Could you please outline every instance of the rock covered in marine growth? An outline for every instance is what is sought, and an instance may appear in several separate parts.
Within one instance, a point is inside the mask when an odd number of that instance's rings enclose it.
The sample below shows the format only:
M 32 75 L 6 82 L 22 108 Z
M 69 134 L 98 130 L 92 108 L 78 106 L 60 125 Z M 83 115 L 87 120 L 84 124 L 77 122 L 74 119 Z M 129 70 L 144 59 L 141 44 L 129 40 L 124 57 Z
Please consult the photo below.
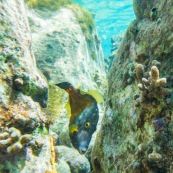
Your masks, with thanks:
M 173 1 L 141 0 L 134 0 L 134 8 L 137 19 L 132 22 L 128 28 L 121 44 L 118 50 L 116 59 L 114 59 L 108 78 L 108 91 L 107 104 L 100 131 L 97 135 L 96 140 L 92 154 L 92 161 L 94 168 L 94 173 L 98 173 L 102 172 L 107 173 L 113 172 L 132 173 L 171 172 L 173 159 L 169 156 L 172 151 L 172 137 L 173 133 L 172 129 L 173 125 L 172 118 L 173 107 L 172 92 L 173 80 L 172 76 L 173 72 L 172 67 L 172 59 L 173 55 L 172 50 L 173 46 L 172 25 L 173 20 L 172 15 L 172 9 Z
M 24 2 L 21 0 L 0 1 L 0 4 L 0 58 L 0 172 L 14 172 L 33 173 L 35 172 L 42 173 L 47 171 L 55 173 L 54 168 L 53 156 L 54 154 L 51 140 L 49 140 L 48 133 L 46 128 L 47 124 L 47 119 L 42 111 L 42 107 L 46 107 L 48 98 L 48 87 L 46 79 L 37 68 L 34 55 L 32 51 L 31 39 L 31 35 L 26 14 Z
M 90 168 L 90 164 L 86 157 L 83 155 L 82 155 L 76 150 L 72 148 L 69 148 L 65 146 L 58 146 L 56 147 L 56 151 L 58 158 L 56 158 L 62 162 L 62 160 L 66 162 L 69 166 L 72 173 L 81 173 L 86 172 L 84 173 L 89 173 L 91 169 Z M 59 172 L 62 173 L 64 172 Z
M 8 1 L 3 3 L 0 8 L 1 8 L 1 31 L 2 29 L 1 36 L 1 66 L 2 70 L 1 72 L 2 76 L 1 79 L 9 85 L 15 90 L 21 92 L 25 95 L 31 96 L 35 101 L 40 103 L 42 107 L 46 107 L 48 96 L 48 88 L 45 77 L 39 72 L 36 66 L 34 54 L 31 51 L 31 39 L 30 30 L 26 16 L 21 18 L 20 20 L 16 20 L 20 15 L 24 14 L 24 5 L 21 1 L 14 2 Z M 17 13 L 15 3 L 22 3 Z M 2 98 L 5 92 L 0 94 Z

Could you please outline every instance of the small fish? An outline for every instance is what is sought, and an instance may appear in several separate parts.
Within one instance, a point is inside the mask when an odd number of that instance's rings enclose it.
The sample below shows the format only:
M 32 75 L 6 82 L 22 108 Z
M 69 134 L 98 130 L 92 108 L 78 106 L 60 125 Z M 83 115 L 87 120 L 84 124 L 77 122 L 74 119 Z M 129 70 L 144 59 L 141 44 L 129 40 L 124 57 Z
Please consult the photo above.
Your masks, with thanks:
M 71 83 L 66 82 L 62 82 L 64 83 L 55 84 L 69 93 L 69 99 L 67 104 L 66 107 L 68 111 L 70 116 L 69 127 L 69 134 L 71 141 L 73 145 L 80 153 L 84 154 L 87 150 L 93 133 L 95 132 L 99 117 L 99 112 L 97 104 L 97 102 L 101 102 L 103 101 L 103 97 L 97 92 L 93 90 L 90 90 L 90 91 L 86 93 L 82 91 L 78 88 L 78 89 L 74 88 Z

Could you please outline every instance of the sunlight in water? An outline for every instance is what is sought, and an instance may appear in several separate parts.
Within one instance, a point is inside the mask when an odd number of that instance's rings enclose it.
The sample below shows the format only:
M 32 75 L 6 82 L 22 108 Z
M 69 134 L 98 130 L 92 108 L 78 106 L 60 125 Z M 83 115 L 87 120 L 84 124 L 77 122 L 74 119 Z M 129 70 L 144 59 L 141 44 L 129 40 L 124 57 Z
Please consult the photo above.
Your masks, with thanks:
M 95 19 L 97 31 L 102 41 L 102 45 L 105 57 L 106 57 L 110 54 L 111 38 L 112 36 L 116 36 L 124 32 L 127 28 L 130 22 L 135 18 L 133 8 L 133 1 L 131 0 L 82 0 L 74 0 L 78 3 L 81 4 L 81 5 L 92 13 Z

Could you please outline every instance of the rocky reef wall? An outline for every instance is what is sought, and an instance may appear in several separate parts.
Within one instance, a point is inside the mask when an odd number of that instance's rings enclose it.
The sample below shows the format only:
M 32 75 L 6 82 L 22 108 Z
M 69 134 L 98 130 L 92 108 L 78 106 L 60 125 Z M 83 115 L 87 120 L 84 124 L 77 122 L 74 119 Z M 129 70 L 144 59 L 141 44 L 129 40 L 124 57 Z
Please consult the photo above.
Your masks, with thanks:
M 172 46 L 173 41 L 172 32 L 172 13 L 173 0 L 164 1 L 134 0 L 134 10 L 137 18 L 129 26 L 112 65 L 108 78 L 108 94 L 105 113 L 102 122 L 101 129 L 97 135 L 92 155 L 92 160 L 94 167 L 94 173 L 154 173 L 158 172 L 172 173 L 172 151 L 173 143 L 172 139 L 173 133 L 172 129 L 173 123 L 173 119 L 172 108 L 173 104 L 172 95 L 173 82 L 172 77 L 172 55 L 173 57 Z
M 103 58 L 98 36 L 93 27 L 94 23 L 90 21 L 89 14 L 80 7 L 75 7 L 76 13 L 72 5 L 66 9 L 63 1 L 63 5 L 55 9 L 43 8 L 35 8 L 38 4 L 34 4 L 34 8 L 27 8 L 32 6 L 36 1 L 26 1 L 27 5 L 21 0 L 11 0 L 7 1 L 3 0 L 0 3 L 0 172 L 46 173 L 83 172 L 90 173 L 90 164 L 88 160 L 84 155 L 80 155 L 78 151 L 72 148 L 68 134 L 68 124 L 69 118 L 64 107 L 68 99 L 68 95 L 61 89 L 55 86 L 55 83 L 66 82 L 70 82 L 76 87 L 80 86 L 86 91 L 89 89 L 95 89 L 104 94 L 106 91 L 106 81 L 103 62 Z M 103 105 L 101 105 L 99 110 L 103 110 Z M 79 16 L 83 15 L 82 20 Z M 87 157 L 91 157 L 89 153 Z
M 0 172 L 26 172 L 26 170 L 30 172 L 45 172 L 47 171 L 52 172 L 54 165 L 46 159 L 51 160 L 52 156 L 51 149 L 50 137 L 37 132 L 39 131 L 48 134 L 45 128 L 47 121 L 45 115 L 42 111 L 42 107 L 47 106 L 48 94 L 48 86 L 46 78 L 39 72 L 36 66 L 35 58 L 31 49 L 31 35 L 27 17 L 26 16 L 25 6 L 22 0 L 18 0 L 14 1 L 0 1 L 0 38 L 1 36 L 0 45 Z M 43 165 L 38 167 L 38 158 Z M 39 159 L 38 153 L 43 156 Z M 32 165 L 34 161 L 35 163 L 34 168 Z

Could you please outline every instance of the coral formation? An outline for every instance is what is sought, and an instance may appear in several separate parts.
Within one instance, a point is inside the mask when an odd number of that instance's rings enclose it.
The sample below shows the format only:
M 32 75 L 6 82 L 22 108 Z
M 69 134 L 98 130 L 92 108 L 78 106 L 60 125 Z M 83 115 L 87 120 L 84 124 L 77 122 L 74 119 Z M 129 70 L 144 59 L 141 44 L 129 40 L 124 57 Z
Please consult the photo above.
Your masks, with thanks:
M 136 102 L 136 106 L 143 106 L 146 108 L 144 105 L 145 104 L 152 104 L 152 103 L 160 100 L 163 99 L 170 94 L 170 91 L 166 88 L 163 87 L 167 84 L 166 79 L 167 78 L 159 78 L 159 71 L 157 67 L 152 65 L 151 70 L 149 73 L 149 77 L 148 79 L 144 78 L 144 68 L 142 64 L 139 64 L 135 67 L 136 71 L 136 75 L 139 81 L 143 82 L 141 83 L 140 84 L 139 82 L 138 87 L 141 92 L 141 96 L 136 99 L 137 103 Z
M 6 149 L 7 153 L 10 154 L 16 153 L 20 151 L 24 146 L 26 144 L 30 142 L 32 138 L 31 135 L 27 134 L 23 135 L 21 135 L 21 132 L 17 129 L 13 127 L 12 127 L 8 129 L 2 133 L 0 135 L 0 148 L 2 149 Z

